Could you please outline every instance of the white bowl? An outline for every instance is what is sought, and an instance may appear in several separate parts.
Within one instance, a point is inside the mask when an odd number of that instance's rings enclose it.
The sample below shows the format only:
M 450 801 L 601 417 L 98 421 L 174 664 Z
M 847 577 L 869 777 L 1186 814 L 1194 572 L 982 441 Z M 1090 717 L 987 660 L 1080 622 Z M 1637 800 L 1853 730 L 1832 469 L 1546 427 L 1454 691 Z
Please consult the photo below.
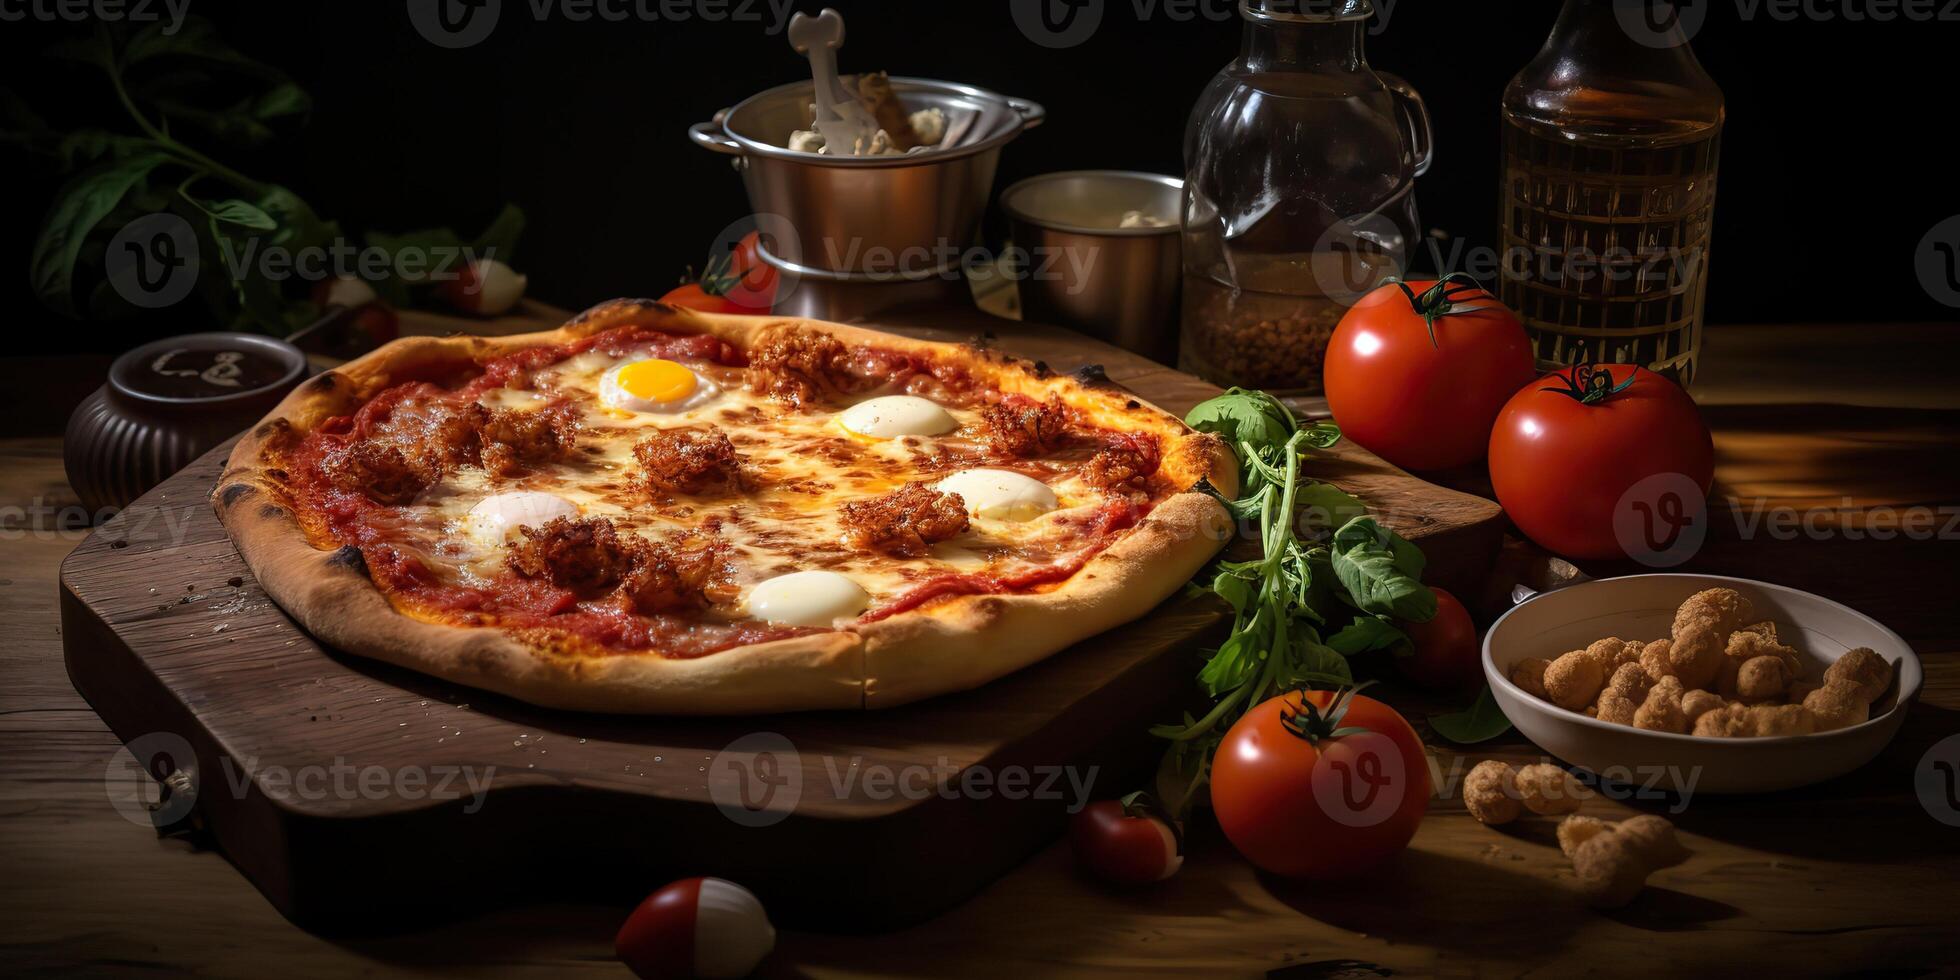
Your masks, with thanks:
M 1550 754 L 1613 782 L 1666 789 L 1685 794 L 1766 792 L 1808 785 L 1848 773 L 1874 758 L 1896 734 L 1924 679 L 1920 659 L 1895 633 L 1855 610 L 1815 595 L 1765 582 L 1709 575 L 1654 574 L 1590 581 L 1538 595 L 1508 611 L 1493 624 L 1483 643 L 1483 667 L 1497 704 L 1520 732 Z M 1844 729 L 1818 734 L 1753 738 L 1711 738 L 1649 731 L 1587 717 L 1531 695 L 1510 681 L 1510 667 L 1529 656 L 1549 659 L 1607 636 L 1646 641 L 1669 635 L 1676 607 L 1694 592 L 1715 587 L 1733 588 L 1754 602 L 1757 618 L 1775 621 L 1783 639 L 1809 661 L 1806 676 L 1813 679 L 1850 648 L 1867 647 L 1894 665 L 1894 685 L 1875 703 L 1869 721 Z

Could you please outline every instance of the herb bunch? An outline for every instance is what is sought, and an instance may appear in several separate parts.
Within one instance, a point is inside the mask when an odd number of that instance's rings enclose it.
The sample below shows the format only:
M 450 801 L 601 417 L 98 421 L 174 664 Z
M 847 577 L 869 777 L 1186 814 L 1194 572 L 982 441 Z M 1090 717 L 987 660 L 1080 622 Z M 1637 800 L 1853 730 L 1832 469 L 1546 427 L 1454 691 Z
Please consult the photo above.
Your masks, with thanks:
M 1378 524 L 1360 500 L 1329 484 L 1301 477 L 1301 467 L 1311 451 L 1328 449 L 1340 440 L 1339 428 L 1324 420 L 1303 425 L 1287 406 L 1266 392 L 1234 388 L 1194 408 L 1185 419 L 1193 428 L 1219 436 L 1231 447 L 1241 470 L 1241 490 L 1235 498 L 1217 497 L 1257 544 L 1257 552 L 1247 557 L 1235 546 L 1201 572 L 1192 589 L 1216 595 L 1233 609 L 1233 624 L 1223 644 L 1209 652 L 1197 679 L 1213 705 L 1201 718 L 1187 713 L 1180 723 L 1154 727 L 1152 732 L 1173 742 L 1166 765 L 1183 787 L 1173 805 L 1187 810 L 1207 780 L 1211 756 L 1231 725 L 1251 707 L 1283 691 L 1310 686 L 1337 688 L 1353 683 L 1348 657 L 1407 643 L 1395 621 L 1425 622 L 1436 614 L 1435 595 L 1420 583 L 1424 560 L 1419 548 Z
M 41 157 L 66 177 L 40 228 L 30 259 L 31 284 L 44 305 L 65 316 L 113 319 L 139 312 L 113 289 L 106 266 L 106 249 L 117 230 L 149 215 L 174 214 L 189 224 L 198 248 L 196 291 L 224 327 L 285 334 L 319 318 L 297 276 L 267 276 L 249 260 L 275 247 L 290 255 L 338 247 L 345 240 L 339 223 L 323 218 L 292 189 L 249 176 L 192 144 L 205 141 L 236 151 L 254 151 L 297 129 L 313 108 L 309 94 L 280 70 L 244 55 L 221 39 L 209 20 L 191 15 L 174 31 L 163 21 L 137 31 L 99 21 L 92 35 L 49 46 L 49 56 L 93 70 L 127 126 L 60 129 L 52 126 L 15 93 L 0 89 L 0 145 Z M 398 274 L 411 266 L 395 260 L 405 250 L 461 252 L 509 261 L 524 224 L 522 211 L 507 205 L 480 236 L 468 241 L 447 228 L 366 237 L 367 246 L 384 256 L 388 276 L 364 277 L 383 299 L 399 307 L 426 298 L 427 278 Z

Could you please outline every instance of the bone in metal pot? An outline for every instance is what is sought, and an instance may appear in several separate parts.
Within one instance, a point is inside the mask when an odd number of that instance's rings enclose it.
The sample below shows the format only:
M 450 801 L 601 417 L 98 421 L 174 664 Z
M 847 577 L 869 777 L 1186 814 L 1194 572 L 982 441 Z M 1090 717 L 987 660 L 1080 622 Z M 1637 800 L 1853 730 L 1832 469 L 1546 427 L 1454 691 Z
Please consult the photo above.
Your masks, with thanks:
M 754 214 L 781 219 L 759 221 L 770 239 L 763 256 L 773 265 L 794 273 L 885 277 L 916 280 L 936 275 L 956 275 L 961 253 L 975 242 L 1003 145 L 1046 118 L 1042 106 L 975 87 L 927 79 L 893 77 L 892 87 L 909 111 L 938 107 L 949 115 L 977 113 L 981 120 L 1002 119 L 994 131 L 957 148 L 904 155 L 865 157 L 831 156 L 790 150 L 782 145 L 793 130 L 808 128 L 812 85 L 807 81 L 771 88 L 717 114 L 714 121 L 690 126 L 690 137 L 699 146 L 735 157 Z

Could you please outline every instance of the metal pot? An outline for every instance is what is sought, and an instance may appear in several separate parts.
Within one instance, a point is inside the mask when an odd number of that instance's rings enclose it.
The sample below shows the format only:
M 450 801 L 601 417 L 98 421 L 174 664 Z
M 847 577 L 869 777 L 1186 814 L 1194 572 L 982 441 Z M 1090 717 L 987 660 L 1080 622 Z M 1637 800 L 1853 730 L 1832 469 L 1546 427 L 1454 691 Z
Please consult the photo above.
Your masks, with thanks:
M 1011 220 L 1015 263 L 1024 319 L 1069 326 L 1165 364 L 1175 359 L 1181 278 L 1181 212 L 1183 182 L 1175 177 L 1126 171 L 1101 170 L 1050 173 L 1022 180 L 1001 193 L 1001 206 Z M 1165 226 L 1118 228 L 1120 216 L 1134 209 L 1170 222 Z
M 947 150 L 905 155 L 869 157 L 832 156 L 791 150 L 781 145 L 793 130 L 807 128 L 813 87 L 808 80 L 768 89 L 689 128 L 690 139 L 704 148 L 733 156 L 765 238 L 764 260 L 789 273 L 822 280 L 882 281 L 957 277 L 961 256 L 976 240 L 1003 145 L 1044 120 L 1046 111 L 1038 104 L 975 87 L 928 79 L 893 77 L 892 87 L 910 111 L 930 108 L 978 114 L 975 127 L 993 127 L 976 141 Z

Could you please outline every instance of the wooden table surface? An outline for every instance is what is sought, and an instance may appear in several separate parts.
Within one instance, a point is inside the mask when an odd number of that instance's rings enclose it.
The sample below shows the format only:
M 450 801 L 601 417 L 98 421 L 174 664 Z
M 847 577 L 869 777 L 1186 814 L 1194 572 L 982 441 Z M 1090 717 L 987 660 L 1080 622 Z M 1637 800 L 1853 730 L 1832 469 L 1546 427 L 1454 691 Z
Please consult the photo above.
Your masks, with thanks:
M 1952 326 L 1734 326 L 1711 331 L 1706 373 L 1696 392 L 1717 435 L 1718 498 L 1744 519 L 1715 521 L 1708 545 L 1683 570 L 1750 576 L 1824 593 L 1871 614 L 1897 631 L 1925 658 L 1927 683 L 1897 742 L 1863 771 L 1819 787 L 1753 798 L 1695 797 L 1675 819 L 1695 854 L 1622 911 L 1592 913 L 1564 892 L 1570 877 L 1542 818 L 1499 831 L 1473 823 L 1451 791 L 1438 796 L 1408 853 L 1365 880 L 1336 887 L 1278 881 L 1253 872 L 1211 828 L 1197 827 L 1186 867 L 1173 881 L 1139 893 L 1109 890 L 1078 877 L 1059 843 L 952 913 L 908 931 L 875 937 L 785 934 L 762 972 L 771 975 L 1174 973 L 1316 977 L 1364 968 L 1425 974 L 1601 971 L 1626 974 L 1737 969 L 1910 973 L 1951 967 L 1960 943 L 1960 830 L 1933 819 L 1942 802 L 1916 796 L 1912 773 L 1935 743 L 1960 731 L 1960 628 L 1952 611 L 1960 532 L 1960 389 L 1943 374 L 1960 347 Z M 63 477 L 58 436 L 0 438 L 0 680 L 0 868 L 0 973 L 185 971 L 228 976 L 428 973 L 625 974 L 610 951 L 621 908 L 553 905 L 515 909 L 413 934 L 349 940 L 322 939 L 289 925 L 219 856 L 182 839 L 162 840 L 118 812 L 117 742 L 74 692 L 63 671 L 55 600 L 59 562 L 83 535 L 62 514 L 76 502 Z M 1535 749 L 1514 736 L 1461 753 L 1423 729 L 1448 791 L 1478 758 L 1536 759 Z M 1933 533 L 1880 541 L 1860 532 L 1878 508 L 1920 508 Z M 1786 506 L 1811 515 L 1810 531 L 1782 540 L 1748 517 Z M 1593 800 L 1585 812 L 1616 818 L 1658 805 Z M 1442 704 L 1402 702 L 1413 719 Z

